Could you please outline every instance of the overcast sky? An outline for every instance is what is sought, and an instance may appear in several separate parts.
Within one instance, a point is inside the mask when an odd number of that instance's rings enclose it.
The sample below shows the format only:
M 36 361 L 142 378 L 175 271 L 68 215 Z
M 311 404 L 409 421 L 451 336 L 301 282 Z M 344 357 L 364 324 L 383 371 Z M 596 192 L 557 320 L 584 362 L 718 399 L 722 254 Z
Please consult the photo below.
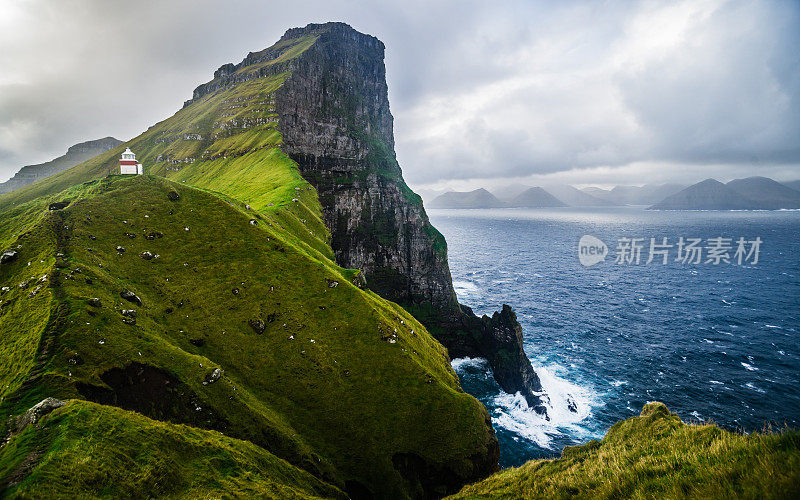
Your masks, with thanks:
M 386 61 L 398 156 L 408 183 L 422 189 L 493 187 L 507 183 L 639 184 L 647 182 L 694 182 L 710 176 L 723 180 L 750 175 L 768 175 L 780 180 L 800 179 L 800 1 L 723 1 L 564 2 L 432 0 L 275 2 L 235 0 L 0 0 L 0 181 L 9 177 L 22 166 L 58 157 L 73 143 L 111 135 L 126 141 L 178 110 L 197 85 L 210 79 L 215 68 L 273 44 L 287 28 L 331 20 L 344 21 L 360 31 L 377 36 L 387 45 Z

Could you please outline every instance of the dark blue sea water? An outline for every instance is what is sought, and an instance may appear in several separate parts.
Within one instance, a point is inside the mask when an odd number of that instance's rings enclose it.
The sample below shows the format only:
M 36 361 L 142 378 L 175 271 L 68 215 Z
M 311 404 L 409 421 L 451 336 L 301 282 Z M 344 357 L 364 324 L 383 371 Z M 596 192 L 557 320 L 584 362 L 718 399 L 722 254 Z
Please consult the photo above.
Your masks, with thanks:
M 453 362 L 466 390 L 480 399 L 490 411 L 502 448 L 501 466 L 513 466 L 532 458 L 558 455 L 563 447 L 603 436 L 612 423 L 639 413 L 646 401 L 661 401 L 687 421 L 713 421 L 724 427 L 749 431 L 762 429 L 766 423 L 798 427 L 800 423 L 800 211 L 710 211 L 664 212 L 627 207 L 595 209 L 564 209 L 430 210 L 431 221 L 447 238 L 452 275 L 460 300 L 480 314 L 495 311 L 505 302 L 513 306 L 524 329 L 525 347 L 550 399 L 550 422 L 529 411 L 522 397 L 501 393 L 483 360 L 460 359 Z M 731 263 L 706 264 L 707 248 L 700 264 L 674 262 L 678 249 L 669 249 L 669 262 L 663 265 L 661 256 L 646 265 L 651 237 L 659 244 L 665 236 L 668 244 L 676 244 L 679 238 L 701 238 L 704 247 L 712 237 L 732 238 Z M 588 233 L 608 244 L 610 256 L 591 268 L 579 264 L 578 240 Z M 644 238 L 640 264 L 614 262 L 620 238 Z M 762 239 L 757 265 L 745 259 L 740 266 L 734 257 L 739 237 L 749 240 Z M 570 412 L 565 405 L 568 396 L 578 401 L 578 413 Z

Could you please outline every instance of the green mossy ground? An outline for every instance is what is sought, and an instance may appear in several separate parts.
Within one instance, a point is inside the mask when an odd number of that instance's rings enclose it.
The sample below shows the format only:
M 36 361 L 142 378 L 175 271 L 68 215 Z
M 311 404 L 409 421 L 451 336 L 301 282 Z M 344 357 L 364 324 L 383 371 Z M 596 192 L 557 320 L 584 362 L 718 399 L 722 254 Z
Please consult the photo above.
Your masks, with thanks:
M 350 283 L 355 272 L 339 268 L 321 253 L 296 242 L 289 232 L 253 210 L 206 192 L 152 176 L 115 176 L 81 185 L 51 198 L 72 200 L 70 207 L 48 213 L 49 199 L 35 200 L 19 208 L 19 213 L 45 212 L 35 225 L 13 243 L 20 246 L 18 260 L 0 269 L 3 283 L 14 287 L 8 299 L 17 307 L 2 311 L 0 327 L 6 333 L 35 311 L 51 311 L 37 326 L 3 336 L 3 348 L 15 361 L 2 371 L 8 388 L 1 392 L 0 417 L 20 414 L 47 395 L 62 399 L 91 397 L 81 387 L 107 388 L 102 375 L 135 363 L 162 368 L 177 380 L 175 388 L 202 410 L 196 416 L 180 404 L 155 412 L 159 419 L 209 428 L 221 428 L 227 436 L 250 441 L 338 486 L 354 479 L 386 495 L 406 487 L 390 460 L 394 453 L 415 453 L 431 464 L 456 464 L 458 474 L 471 474 L 469 456 L 492 445 L 484 407 L 461 390 L 443 348 L 404 309 Z M 40 291 L 31 298 L 32 284 L 23 290 L 17 285 L 30 277 L 47 276 Z M 119 298 L 122 290 L 132 290 L 143 300 L 140 307 Z M 136 325 L 123 323 L 122 309 L 136 309 Z M 225 371 L 215 384 L 202 384 L 216 367 Z M 263 320 L 264 332 L 257 333 L 248 322 Z M 159 257 L 149 261 L 139 257 L 146 250 Z M 90 298 L 100 298 L 102 308 L 89 306 Z M 181 199 L 170 202 L 168 192 L 177 191 Z M 40 262 L 34 273 L 26 262 Z
M 592 441 L 585 445 L 566 448 L 558 460 L 534 460 L 518 468 L 507 469 L 483 481 L 467 487 L 451 498 L 609 499 L 618 498 L 713 498 L 720 499 L 743 498 L 800 498 L 800 431 L 790 430 L 743 435 L 725 431 L 713 425 L 691 425 L 683 423 L 660 402 L 646 405 L 641 415 L 615 424 L 602 441 Z
M 155 421 L 136 413 L 76 400 L 46 416 L 37 426 L 29 426 L 0 451 L 0 476 L 8 479 L 6 490 L 0 484 L 0 493 L 20 498 L 150 498 L 154 497 L 207 498 L 240 497 L 283 498 L 346 498 L 343 493 L 249 442 L 230 438 L 213 431 Z
M 127 143 L 68 170 L 0 198 L 0 245 L 19 249 L 19 259 L 0 268 L 0 281 L 10 289 L 0 297 L 0 420 L 21 413 L 45 397 L 92 399 L 125 407 L 125 398 L 111 391 L 110 381 L 120 374 L 145 388 L 113 387 L 114 391 L 147 393 L 156 376 L 169 386 L 169 403 L 152 401 L 150 407 L 132 408 L 159 420 L 222 431 L 232 438 L 249 441 L 340 488 L 350 480 L 369 486 L 376 494 L 400 496 L 416 487 L 406 484 L 392 463 L 393 453 L 415 454 L 432 466 L 449 468 L 457 477 L 475 474 L 471 457 L 485 455 L 496 445 L 484 407 L 461 390 L 443 347 L 404 309 L 356 286 L 359 272 L 336 267 L 316 190 L 300 176 L 297 165 L 282 152 L 273 95 L 289 74 L 262 72 L 265 76 L 230 85 L 203 96 Z M 146 177 L 117 177 L 119 154 L 129 146 L 145 166 Z M 317 35 L 283 43 L 273 63 L 296 57 L 315 42 Z M 143 299 L 140 308 L 119 298 L 122 290 L 132 290 Z M 136 309 L 135 325 L 123 323 L 125 309 Z M 65 210 L 47 211 L 49 203 L 71 201 Z M 204 383 L 218 367 L 225 375 L 213 384 Z M 138 255 L 146 250 L 159 257 L 147 261 Z M 94 464 L 101 469 L 122 466 L 109 462 Z M 172 189 L 181 195 L 177 202 L 166 198 Z M 99 309 L 88 304 L 91 297 L 102 301 Z

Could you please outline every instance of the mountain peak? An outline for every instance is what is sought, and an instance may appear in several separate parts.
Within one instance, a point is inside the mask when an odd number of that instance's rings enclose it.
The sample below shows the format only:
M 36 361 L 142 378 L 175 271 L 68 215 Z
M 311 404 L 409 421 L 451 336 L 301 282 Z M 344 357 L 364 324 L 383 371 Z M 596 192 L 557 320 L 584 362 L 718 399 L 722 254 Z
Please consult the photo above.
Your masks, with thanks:
M 384 45 L 380 40 L 373 36 L 359 32 L 344 22 L 328 22 L 320 24 L 314 23 L 301 27 L 288 29 L 276 43 L 262 50 L 248 53 L 246 57 L 237 64 L 231 63 L 222 64 L 215 72 L 211 81 L 199 86 L 194 90 L 192 98 L 184 103 L 184 107 L 221 88 L 253 79 L 290 72 L 297 68 L 297 59 L 321 39 L 330 44 L 353 42 L 372 50 L 377 50 L 381 58 L 383 57 Z
M 69 147 L 67 151 L 67 155 L 75 154 L 87 151 L 88 150 L 100 150 L 105 151 L 113 148 L 123 143 L 121 141 L 108 135 L 107 137 L 99 139 L 82 142 Z

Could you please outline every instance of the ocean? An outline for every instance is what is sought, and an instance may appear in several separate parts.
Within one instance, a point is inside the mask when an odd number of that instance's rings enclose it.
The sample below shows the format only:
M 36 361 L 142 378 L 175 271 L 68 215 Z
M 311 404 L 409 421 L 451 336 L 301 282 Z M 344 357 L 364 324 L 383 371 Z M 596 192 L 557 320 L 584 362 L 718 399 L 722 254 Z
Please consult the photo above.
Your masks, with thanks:
M 460 301 L 479 314 L 490 314 L 506 303 L 513 307 L 524 330 L 525 349 L 543 384 L 549 408 L 549 420 L 529 410 L 523 397 L 503 393 L 495 383 L 484 359 L 457 359 L 452 362 L 465 390 L 477 397 L 489 409 L 501 446 L 501 467 L 516 466 L 530 459 L 558 456 L 563 447 L 602 437 L 614 422 L 638 414 L 647 401 L 662 401 L 686 422 L 714 422 L 723 427 L 747 432 L 764 429 L 765 425 L 798 427 L 800 412 L 800 211 L 650 211 L 640 207 L 600 208 L 429 210 L 430 221 L 446 236 L 452 278 Z M 577 246 L 583 235 L 591 235 L 608 247 L 605 259 L 588 268 L 580 263 Z M 577 402 L 577 413 L 567 409 L 568 398 Z M 649 264 L 651 240 L 654 252 Z

